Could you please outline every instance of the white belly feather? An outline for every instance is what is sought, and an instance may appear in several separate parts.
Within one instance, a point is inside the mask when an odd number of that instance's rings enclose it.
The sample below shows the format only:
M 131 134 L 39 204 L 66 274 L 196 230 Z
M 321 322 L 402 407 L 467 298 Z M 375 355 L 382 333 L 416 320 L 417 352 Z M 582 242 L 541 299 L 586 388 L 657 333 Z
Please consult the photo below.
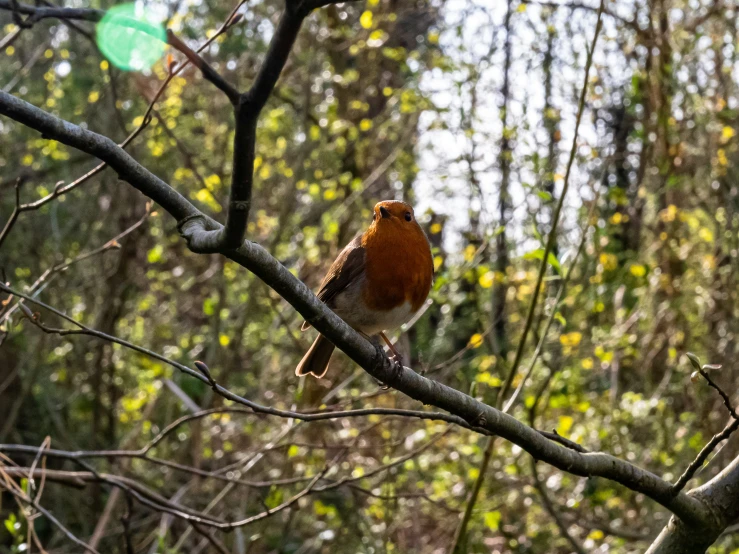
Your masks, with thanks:
M 364 283 L 364 278 L 351 285 L 334 299 L 333 311 L 351 326 L 359 331 L 371 336 L 387 330 L 396 329 L 411 319 L 414 313 L 410 301 L 388 311 L 368 309 L 362 299 L 362 290 Z

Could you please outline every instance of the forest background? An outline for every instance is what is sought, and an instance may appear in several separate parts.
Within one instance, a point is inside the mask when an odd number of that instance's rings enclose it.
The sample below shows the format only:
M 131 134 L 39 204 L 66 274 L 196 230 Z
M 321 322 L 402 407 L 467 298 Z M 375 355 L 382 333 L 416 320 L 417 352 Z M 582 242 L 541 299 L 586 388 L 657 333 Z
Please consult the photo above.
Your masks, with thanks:
M 0 552 L 350 552 L 632 553 L 668 551 L 674 536 L 694 552 L 739 553 L 739 427 L 738 303 L 739 235 L 738 7 L 731 1 L 627 0 L 558 3 L 523 0 L 377 0 L 340 4 L 317 0 L 225 2 L 176 0 L 148 4 L 170 31 L 168 49 L 150 69 L 124 72 L 104 56 L 95 25 L 112 3 L 33 6 L 0 0 L 0 390 Z M 325 380 L 299 379 L 292 372 L 315 335 L 299 331 L 303 317 L 319 314 L 293 282 L 269 265 L 267 252 L 314 291 L 339 250 L 369 224 L 375 202 L 395 198 L 412 202 L 434 249 L 435 281 L 429 302 L 398 338 L 408 368 L 464 394 L 457 397 L 374 363 L 355 337 L 336 337 L 355 360 L 337 352 Z M 229 202 L 233 183 L 249 183 L 248 220 L 229 247 L 201 248 L 184 221 L 201 221 L 124 164 L 114 144 L 97 144 L 87 130 L 109 137 L 190 204 L 218 222 L 244 222 Z M 711 525 L 685 492 L 710 481 L 721 486 Z M 252 91 L 258 118 L 234 111 L 234 91 Z M 625 465 L 596 466 L 584 451 L 610 453 Z M 514 428 L 481 405 L 504 410 L 526 425 Z M 81 133 L 43 119 L 39 111 L 81 126 Z M 262 250 L 234 251 L 244 232 Z M 247 153 L 250 121 L 256 133 L 253 161 Z M 677 522 L 657 539 L 673 513 Z

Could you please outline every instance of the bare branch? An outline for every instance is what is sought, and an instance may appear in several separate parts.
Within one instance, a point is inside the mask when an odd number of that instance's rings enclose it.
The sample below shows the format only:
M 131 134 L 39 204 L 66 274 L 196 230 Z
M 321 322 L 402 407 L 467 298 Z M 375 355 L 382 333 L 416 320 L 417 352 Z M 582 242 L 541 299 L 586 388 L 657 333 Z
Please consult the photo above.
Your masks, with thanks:
M 0 233 L 0 248 L 8 235 L 18 218 L 21 211 L 20 196 L 20 187 L 23 181 L 23 178 L 18 178 L 15 184 L 15 206 L 13 212 Z
M 702 377 L 706 380 L 709 385 L 716 390 L 721 397 L 724 404 L 733 419 L 738 420 L 739 416 L 735 410 L 728 395 L 710 376 L 706 370 L 706 366 L 702 366 L 698 371 Z
M 68 19 L 85 20 L 95 22 L 99 21 L 104 16 L 105 11 L 96 9 L 86 8 L 46 7 L 39 7 L 18 3 L 11 0 L 0 0 L 0 9 L 12 11 L 15 13 L 30 16 L 24 21 L 24 25 L 29 26 L 43 19 Z
M 167 42 L 176 49 L 184 54 L 192 64 L 200 70 L 205 78 L 226 94 L 232 104 L 236 104 L 239 99 L 239 92 L 229 83 L 198 54 L 192 50 L 189 46 L 178 38 L 171 29 L 167 29 Z M 229 24 L 233 25 L 234 21 Z
M 691 378 L 692 381 L 699 379 L 698 375 L 702 376 L 708 383 L 713 388 L 718 392 L 722 399 L 725 406 L 733 419 L 724 428 L 721 432 L 714 435 L 711 439 L 703 448 L 673 486 L 675 492 L 681 491 L 700 468 L 714 449 L 722 442 L 730 437 L 733 432 L 739 428 L 739 417 L 733 406 L 729 397 L 713 380 L 706 370 L 713 369 L 718 369 L 722 366 L 716 366 L 709 364 L 701 364 L 699 359 L 695 354 L 688 352 L 687 356 L 691 363 L 696 369 Z
M 21 502 L 30 506 L 42 514 L 68 538 L 68 539 L 84 549 L 84 552 L 91 552 L 94 554 L 100 554 L 99 552 L 78 538 L 47 510 L 38 503 L 38 501 L 29 497 L 13 484 L 9 477 L 17 468 L 5 468 L 0 465 L 0 474 L 4 479 L 0 480 L 0 489 L 4 490 Z M 39 471 L 45 475 L 45 470 L 36 470 L 29 475 L 29 477 Z
M 739 419 L 733 419 L 721 432 L 714 435 L 711 439 L 701 450 L 685 471 L 675 483 L 672 488 L 677 493 L 683 489 L 707 459 L 708 457 L 719 444 L 730 437 L 732 433 L 739 429 Z

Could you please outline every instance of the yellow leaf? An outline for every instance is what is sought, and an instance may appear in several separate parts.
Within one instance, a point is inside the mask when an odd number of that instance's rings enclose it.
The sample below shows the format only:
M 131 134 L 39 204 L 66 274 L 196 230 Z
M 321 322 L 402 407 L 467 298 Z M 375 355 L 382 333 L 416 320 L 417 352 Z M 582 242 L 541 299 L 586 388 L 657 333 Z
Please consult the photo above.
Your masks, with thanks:
M 361 131 L 367 131 L 372 128 L 373 124 L 371 120 L 364 118 L 366 119 L 362 119 L 359 126 Z
M 618 266 L 618 259 L 616 255 L 608 253 L 600 253 L 599 260 L 605 270 L 610 271 L 615 270 Z
M 363 28 L 368 29 L 372 27 L 373 21 L 373 12 L 366 10 L 360 17 L 360 24 Z
M 581 365 L 583 369 L 587 369 L 588 370 L 593 368 L 593 362 L 591 358 L 586 358 L 581 361 Z
M 492 287 L 495 281 L 495 274 L 493 271 L 489 271 L 479 277 L 479 283 L 481 287 L 486 289 Z
M 570 416 L 566 415 L 559 416 L 559 423 L 557 431 L 562 435 L 567 434 L 572 427 L 575 420 Z
M 223 334 L 220 334 L 219 338 L 219 342 L 221 346 L 225 347 L 229 345 L 230 341 L 230 339 L 227 335 Z
M 698 233 L 698 235 L 703 241 L 708 242 L 713 242 L 714 238 L 713 232 L 709 229 L 705 227 L 702 227 Z
M 211 175 L 204 179 L 204 182 L 207 187 L 211 189 L 218 187 L 221 183 L 220 177 L 219 176 L 215 174 L 211 174 Z
M 726 142 L 735 136 L 735 132 L 733 128 L 726 126 L 724 126 L 722 130 L 722 142 Z
M 582 336 L 581 332 L 569 332 L 571 333 L 564 334 L 560 336 L 560 341 L 563 346 L 573 347 L 576 346 L 581 342 Z
M 95 103 L 99 100 L 99 96 L 100 96 L 98 91 L 91 91 L 88 96 L 88 103 Z
M 630 267 L 630 273 L 636 277 L 642 277 L 646 275 L 647 271 L 644 265 L 638 264 L 632 264 Z
M 483 337 L 481 334 L 477 333 L 473 334 L 469 341 L 468 345 L 472 347 L 473 348 L 479 348 L 483 343 Z

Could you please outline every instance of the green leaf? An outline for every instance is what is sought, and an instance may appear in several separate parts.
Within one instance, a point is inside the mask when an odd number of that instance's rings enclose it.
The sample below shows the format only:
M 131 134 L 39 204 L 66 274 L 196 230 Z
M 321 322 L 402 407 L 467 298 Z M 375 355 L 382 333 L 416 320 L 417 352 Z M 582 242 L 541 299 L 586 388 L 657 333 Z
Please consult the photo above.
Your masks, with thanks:
M 497 531 L 499 529 L 499 525 L 501 520 L 501 515 L 500 511 L 494 511 L 488 512 L 484 515 L 484 522 L 487 527 L 493 531 Z
M 12 536 L 15 536 L 19 526 L 17 523 L 16 517 L 14 513 L 10 513 L 8 517 L 4 522 L 5 527 Z
M 544 255 L 544 248 L 540 248 L 533 251 L 524 254 L 523 258 L 527 260 L 535 259 L 542 260 Z M 547 260 L 550 265 L 559 273 L 561 273 L 561 268 L 560 263 L 554 254 L 550 252 Z
M 162 258 L 163 250 L 164 252 L 162 244 L 158 244 L 150 250 L 147 254 L 147 258 L 148 262 L 152 264 L 159 262 Z
M 554 317 L 563 327 L 566 326 L 567 321 L 561 313 L 562 312 L 557 311 L 554 315 Z
M 701 365 L 700 360 L 698 356 L 690 352 L 686 353 L 687 358 L 688 358 L 693 366 L 696 370 L 700 370 L 701 369 Z

